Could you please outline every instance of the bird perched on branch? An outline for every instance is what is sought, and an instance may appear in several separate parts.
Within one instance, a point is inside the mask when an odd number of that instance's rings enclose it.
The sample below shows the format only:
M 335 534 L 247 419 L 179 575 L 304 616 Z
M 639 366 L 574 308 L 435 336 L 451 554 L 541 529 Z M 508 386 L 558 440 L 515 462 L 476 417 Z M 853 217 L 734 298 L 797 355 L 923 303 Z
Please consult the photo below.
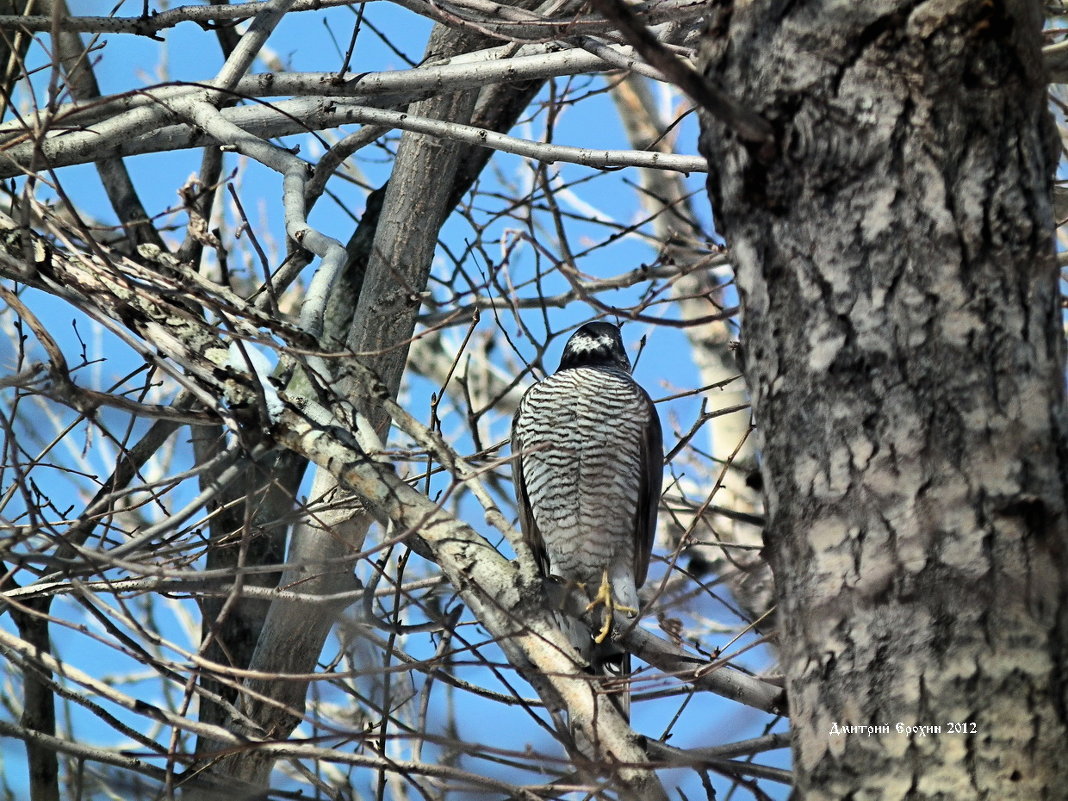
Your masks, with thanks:
M 616 325 L 598 321 L 578 328 L 565 346 L 558 371 L 525 392 L 512 423 L 513 474 L 524 538 L 533 550 L 542 574 L 583 587 L 590 601 L 587 611 L 596 622 L 596 609 L 601 606 L 601 623 L 589 628 L 577 621 L 565 626 L 568 637 L 595 676 L 626 677 L 630 673 L 629 656 L 610 640 L 613 609 L 635 616 L 639 608 L 637 589 L 644 583 L 654 537 L 662 479 L 663 454 L 661 425 L 649 395 L 631 378 L 631 366 Z M 625 717 L 629 715 L 629 693 L 623 688 L 611 696 Z

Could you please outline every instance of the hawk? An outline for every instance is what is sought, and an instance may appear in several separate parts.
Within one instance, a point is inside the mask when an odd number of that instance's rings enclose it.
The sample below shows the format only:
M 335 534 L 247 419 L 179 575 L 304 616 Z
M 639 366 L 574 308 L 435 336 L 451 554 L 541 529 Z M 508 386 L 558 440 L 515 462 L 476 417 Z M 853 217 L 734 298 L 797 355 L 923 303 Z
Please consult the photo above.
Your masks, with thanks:
M 636 615 L 639 607 L 637 589 L 644 583 L 655 532 L 662 477 L 663 455 L 661 426 L 650 396 L 631 378 L 631 367 L 617 326 L 605 321 L 583 325 L 567 340 L 557 372 L 529 388 L 521 400 L 512 425 L 513 476 L 523 537 L 532 549 L 543 577 L 555 576 L 583 587 L 591 602 L 587 610 L 604 605 L 603 624 L 595 634 L 576 622 L 564 629 L 595 675 L 627 676 L 630 656 L 608 641 L 613 609 Z M 621 693 L 616 704 L 625 716 L 630 712 L 627 693 Z

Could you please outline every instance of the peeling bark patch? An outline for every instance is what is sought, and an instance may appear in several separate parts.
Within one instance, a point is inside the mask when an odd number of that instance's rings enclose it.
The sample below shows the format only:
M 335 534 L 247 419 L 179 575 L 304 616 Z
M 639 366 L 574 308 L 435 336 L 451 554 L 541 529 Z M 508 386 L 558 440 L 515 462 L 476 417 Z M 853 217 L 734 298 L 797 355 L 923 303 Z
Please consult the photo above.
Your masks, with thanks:
M 845 335 L 837 332 L 827 323 L 822 323 L 809 331 L 809 368 L 814 371 L 821 371 L 826 369 L 834 362 L 846 340 Z

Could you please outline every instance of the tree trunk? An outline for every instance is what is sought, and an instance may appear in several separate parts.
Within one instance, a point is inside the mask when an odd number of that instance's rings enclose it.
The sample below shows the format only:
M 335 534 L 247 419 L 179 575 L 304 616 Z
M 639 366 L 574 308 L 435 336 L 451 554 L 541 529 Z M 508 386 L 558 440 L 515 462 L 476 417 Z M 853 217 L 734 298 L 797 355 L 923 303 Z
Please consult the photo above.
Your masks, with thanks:
M 769 515 L 764 545 L 776 576 L 783 658 L 793 725 L 798 798 L 974 798 L 1029 799 L 1062 797 L 1068 784 L 1066 690 L 1068 631 L 1068 497 L 1063 334 L 1053 246 L 1050 186 L 1057 155 L 1040 58 L 1041 5 L 1036 2 L 755 2 L 719 5 L 702 53 L 705 73 L 774 125 L 774 146 L 746 145 L 715 119 L 705 117 L 701 144 L 711 166 L 709 189 L 718 225 L 732 246 L 743 304 L 745 362 L 760 438 Z
M 440 229 L 453 206 L 475 180 L 487 157 L 470 153 L 481 148 L 408 131 L 403 135 L 390 179 L 374 218 L 374 236 L 345 344 L 368 363 L 394 397 L 398 393 Z M 353 588 L 352 567 L 347 561 L 360 551 L 372 520 L 367 510 L 353 508 L 354 498 L 341 502 L 346 493 L 329 473 L 321 473 L 312 487 L 312 498 L 334 497 L 335 510 L 317 513 L 315 520 L 297 528 L 291 537 L 288 561 L 299 566 L 284 573 L 279 586 L 299 585 L 305 593 L 339 594 Z M 305 604 L 279 600 L 270 607 L 250 668 L 262 674 L 311 672 L 340 608 L 323 607 L 318 615 L 310 615 Z M 278 682 L 274 677 L 246 682 L 252 692 L 243 702 L 243 710 L 273 736 L 285 736 L 296 726 L 305 707 L 306 682 Z M 410 114 L 469 124 L 478 107 L 481 88 L 438 95 L 409 105 Z M 483 34 L 436 25 L 424 56 L 429 61 L 468 53 L 488 43 Z M 529 85 L 508 85 L 489 90 L 497 99 L 493 109 L 482 113 L 482 122 L 508 129 L 533 94 Z M 275 756 L 252 751 L 240 754 L 224 764 L 223 773 L 257 784 L 267 783 Z M 380 405 L 367 410 L 372 426 L 384 440 L 391 421 Z M 351 398 L 359 381 L 347 376 L 342 365 L 338 382 L 341 396 Z

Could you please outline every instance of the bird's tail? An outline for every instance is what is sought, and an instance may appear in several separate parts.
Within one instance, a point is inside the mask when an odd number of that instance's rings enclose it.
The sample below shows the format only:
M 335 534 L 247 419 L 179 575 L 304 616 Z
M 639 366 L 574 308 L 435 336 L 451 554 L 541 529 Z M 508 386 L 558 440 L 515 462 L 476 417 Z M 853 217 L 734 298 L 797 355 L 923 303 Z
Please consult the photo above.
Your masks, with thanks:
M 606 711 L 613 707 L 629 724 L 630 698 L 628 679 L 630 672 L 630 655 L 608 640 L 599 644 L 595 642 L 589 628 L 580 621 L 570 618 L 573 624 L 565 628 L 566 633 L 580 655 L 589 665 L 586 669 L 594 694 L 596 709 Z M 573 742 L 579 752 L 592 759 L 596 758 L 601 749 L 596 746 L 597 732 L 584 730 L 573 719 L 569 721 L 569 732 Z
M 589 622 L 569 613 L 555 604 L 551 604 L 557 623 L 576 652 L 576 657 L 587 665 L 586 669 L 599 708 L 607 709 L 610 704 L 629 724 L 630 702 L 629 680 L 631 662 L 629 653 L 608 639 L 601 643 L 595 641 Z M 574 720 L 569 720 L 569 731 L 573 742 L 581 752 L 593 756 L 598 750 L 592 747 L 591 738 L 592 732 L 580 732 Z
M 631 670 L 630 654 L 614 644 L 609 640 L 599 644 L 594 642 L 589 660 L 591 674 L 597 678 L 601 686 L 595 689 L 605 694 L 628 724 L 630 717 L 630 699 L 629 678 Z
M 597 643 L 587 624 L 569 615 L 561 614 L 559 620 L 561 627 L 582 660 L 588 663 L 587 671 L 598 697 L 608 699 L 629 723 L 630 704 L 629 679 L 631 665 L 630 654 L 608 639 L 601 643 Z

